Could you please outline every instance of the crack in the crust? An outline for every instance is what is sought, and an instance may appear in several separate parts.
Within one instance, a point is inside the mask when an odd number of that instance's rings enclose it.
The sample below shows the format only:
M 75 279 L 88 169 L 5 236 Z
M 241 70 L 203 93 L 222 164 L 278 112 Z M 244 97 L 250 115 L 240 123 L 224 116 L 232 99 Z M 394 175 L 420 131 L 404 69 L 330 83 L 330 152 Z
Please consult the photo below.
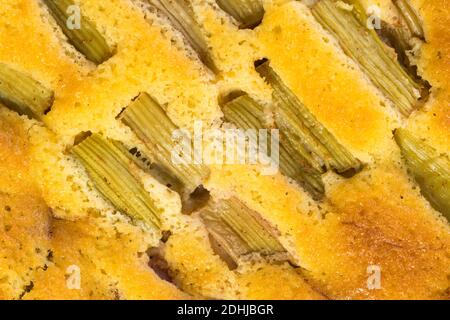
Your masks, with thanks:
M 146 252 L 149 259 L 148 261 L 148 265 L 155 273 L 159 278 L 173 285 L 180 291 L 190 297 L 196 297 L 201 299 L 205 299 L 209 300 L 214 298 L 207 297 L 202 295 L 198 293 L 192 293 L 188 292 L 184 289 L 182 284 L 177 279 L 177 275 L 180 270 L 173 270 L 168 262 L 165 257 L 165 246 L 171 235 L 171 232 L 164 232 L 159 245 L 155 247 L 149 248 Z
M 306 269 L 301 267 L 296 267 L 297 272 L 305 282 L 311 289 L 312 290 L 323 297 L 324 299 L 328 300 L 332 300 L 333 298 L 331 297 L 326 293 L 324 291 L 320 286 L 320 281 L 313 279 L 312 276 L 307 275 L 310 271 Z
M 176 274 L 171 270 L 170 266 L 165 257 L 165 245 L 171 236 L 171 232 L 165 232 L 158 246 L 150 248 L 146 251 L 146 253 L 149 259 L 148 261 L 148 265 L 156 274 L 159 278 L 170 283 L 174 285 L 181 290 L 178 285 L 174 279 Z

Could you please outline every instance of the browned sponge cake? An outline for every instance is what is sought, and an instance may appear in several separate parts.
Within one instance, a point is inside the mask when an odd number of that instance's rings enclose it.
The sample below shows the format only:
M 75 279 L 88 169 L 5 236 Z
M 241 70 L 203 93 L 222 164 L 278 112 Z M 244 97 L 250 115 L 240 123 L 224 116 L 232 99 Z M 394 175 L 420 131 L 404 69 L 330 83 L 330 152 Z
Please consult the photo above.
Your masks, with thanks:
M 54 91 L 55 99 L 51 110 L 39 122 L 17 114 L 0 104 L 0 299 L 442 299 L 450 299 L 450 226 L 447 220 L 429 204 L 408 172 L 392 134 L 397 127 L 405 127 L 426 140 L 442 154 L 450 151 L 450 31 L 449 2 L 445 0 L 410 0 L 422 18 L 427 41 L 421 47 L 417 62 L 418 72 L 432 87 L 429 101 L 408 118 L 400 116 L 393 105 L 371 82 L 358 65 L 345 54 L 334 37 L 316 21 L 304 1 L 264 1 L 265 17 L 256 29 L 243 29 L 212 0 L 191 0 L 192 7 L 204 33 L 219 72 L 215 75 L 205 67 L 169 21 L 140 0 L 75 0 L 115 51 L 111 58 L 97 67 L 70 45 L 41 0 L 2 0 L 0 11 L 0 61 L 25 72 Z M 270 106 L 272 90 L 254 69 L 254 61 L 268 57 L 277 73 L 317 118 L 347 149 L 365 164 L 363 171 L 348 179 L 331 172 L 324 174 L 325 198 L 316 202 L 300 187 L 282 175 L 264 176 L 256 165 L 210 165 L 211 175 L 203 185 L 217 198 L 235 195 L 280 231 L 280 241 L 293 257 L 294 262 L 271 263 L 267 261 L 243 264 L 232 270 L 212 247 L 206 227 L 198 215 L 183 215 L 180 196 L 148 173 L 140 174 L 145 187 L 162 211 L 162 226 L 171 233 L 163 244 L 157 232 L 119 212 L 94 189 L 84 169 L 68 151 L 79 133 L 88 131 L 144 149 L 142 141 L 116 117 L 140 92 L 147 92 L 159 102 L 176 125 L 191 130 L 199 119 L 209 129 L 222 127 L 221 97 L 234 90 L 243 90 L 263 104 Z M 364 6 L 379 5 L 384 19 L 392 19 L 394 9 L 390 0 L 364 0 Z M 164 273 L 149 262 L 149 248 L 164 247 Z M 370 265 L 381 269 L 381 288 L 371 289 L 367 284 Z M 69 287 L 71 265 L 80 269 L 80 288 Z

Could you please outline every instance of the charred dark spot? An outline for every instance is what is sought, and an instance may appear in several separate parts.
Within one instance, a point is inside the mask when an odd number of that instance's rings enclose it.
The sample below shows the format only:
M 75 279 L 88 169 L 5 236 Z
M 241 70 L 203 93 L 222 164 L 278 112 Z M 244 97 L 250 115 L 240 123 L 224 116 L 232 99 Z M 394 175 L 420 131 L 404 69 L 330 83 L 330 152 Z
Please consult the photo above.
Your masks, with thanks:
M 34 286 L 34 282 L 32 280 L 29 284 L 25 285 L 22 293 L 20 294 L 19 299 L 22 299 L 25 295 L 33 290 Z
M 51 262 L 53 262 L 54 255 L 52 250 L 49 249 L 47 253 L 47 255 L 46 259 Z
M 135 155 L 138 151 L 139 150 L 135 147 L 134 147 L 128 151 L 133 155 Z

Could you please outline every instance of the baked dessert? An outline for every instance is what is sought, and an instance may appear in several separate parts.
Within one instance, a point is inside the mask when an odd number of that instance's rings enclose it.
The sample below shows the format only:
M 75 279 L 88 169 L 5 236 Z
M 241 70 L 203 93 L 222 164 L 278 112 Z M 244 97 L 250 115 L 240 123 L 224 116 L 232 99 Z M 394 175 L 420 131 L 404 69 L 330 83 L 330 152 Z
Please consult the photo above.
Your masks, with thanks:
M 450 59 L 449 2 L 445 0 L 320 0 L 316 1 L 260 0 L 2 0 L 0 13 L 0 298 L 6 299 L 450 299 L 450 170 L 448 157 L 450 142 Z

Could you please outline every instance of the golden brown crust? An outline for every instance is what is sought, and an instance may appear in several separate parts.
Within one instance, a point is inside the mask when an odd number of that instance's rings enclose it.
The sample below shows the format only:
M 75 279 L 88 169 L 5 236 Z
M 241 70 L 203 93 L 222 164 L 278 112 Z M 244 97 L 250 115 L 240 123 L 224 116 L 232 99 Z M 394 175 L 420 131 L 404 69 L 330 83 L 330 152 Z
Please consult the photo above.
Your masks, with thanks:
M 222 74 L 215 80 L 180 42 L 177 33 L 150 13 L 145 16 L 133 0 L 113 0 L 99 7 L 99 0 L 79 0 L 80 4 L 107 37 L 107 42 L 117 45 L 117 55 L 96 68 L 68 46 L 39 1 L 3 0 L 0 10 L 0 61 L 15 65 L 54 89 L 56 98 L 52 110 L 44 119 L 45 126 L 18 116 L 0 105 L 0 263 L 0 299 L 168 299 L 202 298 L 293 299 L 450 299 L 450 226 L 424 199 L 402 164 L 400 153 L 392 138 L 392 130 L 399 126 L 406 126 L 428 140 L 442 152 L 448 152 L 450 131 L 450 33 L 449 1 L 444 0 L 412 0 L 424 22 L 427 43 L 423 45 L 418 65 L 420 74 L 432 84 L 431 100 L 407 120 L 401 119 L 389 103 L 314 19 L 305 5 L 296 1 L 267 1 L 266 14 L 263 24 L 254 30 L 240 30 L 211 2 L 194 1 L 197 14 L 210 34 L 213 55 Z M 271 90 L 253 69 L 253 61 L 269 56 L 273 66 L 298 96 L 341 142 L 367 164 L 364 171 L 349 180 L 330 173 L 326 175 L 326 200 L 316 203 L 300 188 L 281 176 L 261 176 L 256 167 L 211 165 L 212 175 L 205 185 L 214 195 L 235 194 L 281 231 L 283 243 L 297 258 L 301 266 L 261 264 L 244 266 L 232 272 L 213 251 L 204 227 L 196 216 L 186 217 L 181 214 L 179 198 L 150 178 L 152 191 L 163 208 L 172 232 L 164 250 L 176 286 L 161 279 L 148 265 L 147 249 L 159 242 L 138 225 L 117 214 L 95 192 L 87 190 L 87 177 L 65 151 L 79 132 L 90 130 L 131 144 L 138 143 L 136 138 L 114 118 L 140 91 L 148 91 L 168 108 L 168 113 L 179 126 L 192 128 L 194 120 L 205 120 L 205 126 L 219 127 L 221 120 L 217 96 L 239 87 L 266 104 L 270 103 Z M 369 266 L 381 267 L 382 289 L 371 290 L 367 285 Z M 70 289 L 67 284 L 69 267 L 75 265 L 81 269 L 81 289 Z M 363 2 L 389 8 L 388 0 Z
M 52 235 L 52 260 L 47 270 L 41 272 L 36 276 L 34 289 L 24 297 L 30 299 L 182 299 L 188 299 L 189 296 L 179 291 L 171 284 L 158 278 L 148 265 L 148 259 L 139 234 L 120 232 L 120 225 L 115 228 L 106 225 L 104 221 L 93 219 L 85 219 L 75 222 L 57 220 L 53 222 Z M 80 289 L 71 288 L 67 283 L 71 265 L 79 267 L 81 280 Z
M 383 290 L 372 291 L 365 289 L 355 291 L 354 287 L 363 287 L 367 277 L 349 277 L 335 289 L 333 295 L 344 298 L 416 299 L 414 298 L 437 299 L 448 297 L 448 275 L 450 271 L 450 258 L 449 254 L 450 236 L 445 221 L 439 222 L 429 214 L 429 204 L 421 199 L 401 170 L 386 166 L 381 170 L 377 168 L 370 173 L 370 177 L 364 174 L 355 179 L 336 186 L 331 192 L 330 201 L 339 215 L 331 215 L 327 220 L 327 228 L 331 235 L 330 243 L 334 244 L 337 256 L 344 256 L 347 261 L 340 272 L 364 275 L 368 266 L 372 265 L 379 266 L 382 271 Z M 360 282 L 360 286 L 356 286 L 352 281 Z
M 51 215 L 49 209 L 39 195 L 38 191 L 33 185 L 29 170 L 28 143 L 26 139 L 26 133 L 16 115 L 2 108 L 0 112 L 0 157 L 1 161 L 0 178 L 0 279 L 0 299 L 13 299 L 24 295 L 26 287 L 31 285 L 35 273 L 45 266 L 47 254 L 50 244 Z

